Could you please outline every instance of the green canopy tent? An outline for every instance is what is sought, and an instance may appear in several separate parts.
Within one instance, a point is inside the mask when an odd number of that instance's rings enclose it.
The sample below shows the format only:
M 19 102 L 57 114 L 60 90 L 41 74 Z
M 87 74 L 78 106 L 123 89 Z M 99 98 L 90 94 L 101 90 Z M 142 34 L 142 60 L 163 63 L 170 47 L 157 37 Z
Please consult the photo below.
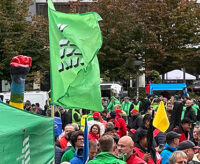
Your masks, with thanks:
M 37 163 L 43 164 L 52 163 L 54 159 L 54 122 L 52 118 L 40 116 L 21 110 L 6 104 L 0 102 L 0 164 L 7 164 L 11 163 L 20 164 L 29 164 L 27 163 L 35 164 L 39 164 Z

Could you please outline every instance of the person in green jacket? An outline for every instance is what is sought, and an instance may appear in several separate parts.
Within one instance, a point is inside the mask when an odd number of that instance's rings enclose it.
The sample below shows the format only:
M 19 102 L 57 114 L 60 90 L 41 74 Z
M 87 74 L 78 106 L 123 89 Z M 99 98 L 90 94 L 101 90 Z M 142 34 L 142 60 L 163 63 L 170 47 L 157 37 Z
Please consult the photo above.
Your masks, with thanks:
M 112 95 L 111 100 L 107 108 L 108 111 L 114 111 L 114 107 L 116 104 L 120 104 L 120 101 L 113 96 Z
M 192 101 L 192 107 L 195 112 L 196 117 L 197 116 L 199 108 L 200 107 L 196 104 L 194 100 L 190 100 Z
M 185 117 L 185 113 L 188 106 L 188 109 L 190 107 L 194 110 L 196 117 L 197 115 L 198 109 L 195 105 L 194 107 L 194 102 L 191 100 L 187 100 L 185 104 L 185 106 L 183 106 L 183 108 L 181 116 L 181 120 Z
M 81 131 L 77 131 L 73 132 L 72 137 L 71 135 L 70 141 L 72 145 L 72 146 L 69 150 L 64 153 L 61 159 L 61 162 L 65 162 L 65 161 L 69 162 L 74 156 L 74 154 L 77 148 L 79 147 L 83 147 L 84 139 L 83 135 L 83 131 L 79 130 Z
M 121 160 L 116 156 L 112 154 L 113 152 L 114 141 L 112 137 L 108 135 L 104 135 L 106 136 L 102 136 L 99 141 L 100 148 L 101 152 L 95 156 L 95 159 L 88 162 L 88 164 L 125 164 L 127 163 Z
M 129 97 L 125 97 L 123 102 L 122 105 L 122 109 L 126 114 L 127 118 L 129 116 L 131 104 L 132 104 L 129 99 Z

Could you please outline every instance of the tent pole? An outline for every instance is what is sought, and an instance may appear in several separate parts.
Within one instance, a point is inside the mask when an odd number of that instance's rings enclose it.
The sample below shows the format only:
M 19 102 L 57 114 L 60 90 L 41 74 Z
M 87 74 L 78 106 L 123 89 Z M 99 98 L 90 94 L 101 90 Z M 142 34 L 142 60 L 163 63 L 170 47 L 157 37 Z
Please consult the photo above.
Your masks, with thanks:
M 182 68 L 183 74 L 183 82 L 186 83 L 185 72 L 185 68 Z

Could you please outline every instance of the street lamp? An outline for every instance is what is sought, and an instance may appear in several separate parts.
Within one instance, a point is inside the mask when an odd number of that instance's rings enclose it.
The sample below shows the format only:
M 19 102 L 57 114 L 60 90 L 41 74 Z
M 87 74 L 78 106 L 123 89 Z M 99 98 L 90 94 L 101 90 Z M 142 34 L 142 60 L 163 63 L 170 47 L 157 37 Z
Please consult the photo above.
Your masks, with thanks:
M 139 99 L 139 70 L 140 64 L 141 66 L 143 62 L 140 60 L 136 60 L 134 61 L 134 65 L 135 65 L 137 69 L 136 78 L 136 95 Z

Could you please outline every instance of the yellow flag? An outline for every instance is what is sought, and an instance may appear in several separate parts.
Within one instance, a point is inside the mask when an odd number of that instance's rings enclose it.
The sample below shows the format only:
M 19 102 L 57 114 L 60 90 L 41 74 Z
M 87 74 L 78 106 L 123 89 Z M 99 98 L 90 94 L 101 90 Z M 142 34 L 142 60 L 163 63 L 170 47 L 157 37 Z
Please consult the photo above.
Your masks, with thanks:
M 158 129 L 162 132 L 164 132 L 168 129 L 169 125 L 169 121 L 166 113 L 163 101 L 161 101 L 158 107 L 158 109 L 154 118 L 153 122 L 153 126 Z

